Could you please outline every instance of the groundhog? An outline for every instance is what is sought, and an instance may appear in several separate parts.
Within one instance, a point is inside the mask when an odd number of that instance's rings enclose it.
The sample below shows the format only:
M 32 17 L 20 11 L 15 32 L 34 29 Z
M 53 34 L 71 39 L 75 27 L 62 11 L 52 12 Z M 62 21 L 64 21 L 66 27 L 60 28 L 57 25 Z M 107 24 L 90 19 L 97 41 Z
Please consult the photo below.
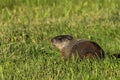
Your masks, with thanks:
M 62 58 L 65 59 L 69 59 L 73 57 L 76 58 L 76 57 L 82 59 L 101 59 L 105 57 L 105 55 L 104 51 L 96 42 L 88 40 L 78 40 L 73 38 L 72 36 L 68 35 L 58 35 L 60 36 L 53 37 L 51 40 L 51 41 L 54 46 L 60 50 Z

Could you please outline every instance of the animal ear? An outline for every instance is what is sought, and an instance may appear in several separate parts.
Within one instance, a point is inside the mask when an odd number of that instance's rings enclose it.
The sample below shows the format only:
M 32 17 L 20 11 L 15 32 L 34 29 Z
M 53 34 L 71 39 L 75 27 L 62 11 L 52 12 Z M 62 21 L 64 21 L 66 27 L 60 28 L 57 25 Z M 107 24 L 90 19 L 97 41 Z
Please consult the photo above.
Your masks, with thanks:
M 68 40 L 72 40 L 74 38 L 71 36 L 67 36 Z

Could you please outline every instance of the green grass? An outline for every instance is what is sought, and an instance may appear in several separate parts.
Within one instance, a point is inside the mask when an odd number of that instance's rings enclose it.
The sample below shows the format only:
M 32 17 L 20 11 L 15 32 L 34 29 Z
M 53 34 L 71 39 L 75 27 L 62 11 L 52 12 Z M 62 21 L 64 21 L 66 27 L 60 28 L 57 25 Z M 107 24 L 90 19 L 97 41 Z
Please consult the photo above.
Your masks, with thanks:
M 120 0 L 87 0 L 0 0 L 0 80 L 120 80 L 120 59 L 112 59 L 107 56 L 104 60 L 98 61 L 92 61 L 87 60 L 83 61 L 67 61 L 65 62 L 61 60 L 60 52 L 51 45 L 50 39 L 56 35 L 65 34 L 70 34 L 79 39 L 86 39 L 95 41 L 105 50 L 106 54 L 111 55 L 115 53 L 120 53 L 120 4 Z

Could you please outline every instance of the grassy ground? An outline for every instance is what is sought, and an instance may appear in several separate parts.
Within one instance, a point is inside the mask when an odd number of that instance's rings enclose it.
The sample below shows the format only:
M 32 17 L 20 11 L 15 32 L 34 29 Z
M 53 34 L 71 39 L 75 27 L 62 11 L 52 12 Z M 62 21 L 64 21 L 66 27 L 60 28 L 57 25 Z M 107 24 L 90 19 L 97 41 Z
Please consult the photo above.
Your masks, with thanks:
M 87 60 L 83 61 L 70 61 L 62 62 L 59 51 L 55 49 L 51 46 L 50 39 L 53 37 L 60 34 L 72 34 L 75 38 L 92 40 L 97 42 L 105 50 L 106 54 L 110 55 L 116 53 L 120 53 L 120 4 L 120 0 L 87 0 L 0 0 L 0 80 L 120 80 L 120 59 L 111 59 L 107 57 L 103 60 L 99 61 L 92 61 L 92 62 Z

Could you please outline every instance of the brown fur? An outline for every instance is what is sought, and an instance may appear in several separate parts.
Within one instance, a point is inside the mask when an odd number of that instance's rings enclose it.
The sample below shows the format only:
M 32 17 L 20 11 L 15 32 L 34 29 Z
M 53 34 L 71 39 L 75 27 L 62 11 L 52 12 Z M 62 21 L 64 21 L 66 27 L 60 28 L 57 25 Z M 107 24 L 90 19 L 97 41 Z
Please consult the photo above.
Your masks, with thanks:
M 79 57 L 81 59 L 95 59 L 93 58 L 97 59 L 95 58 L 100 59 L 105 57 L 105 55 L 103 49 L 95 42 L 87 40 L 77 40 L 72 37 L 73 36 L 67 35 L 58 35 L 60 36 L 53 37 L 51 40 L 52 44 L 57 48 L 60 50 L 62 58 L 64 59 L 68 59 L 72 57 L 76 57 L 74 58 Z

